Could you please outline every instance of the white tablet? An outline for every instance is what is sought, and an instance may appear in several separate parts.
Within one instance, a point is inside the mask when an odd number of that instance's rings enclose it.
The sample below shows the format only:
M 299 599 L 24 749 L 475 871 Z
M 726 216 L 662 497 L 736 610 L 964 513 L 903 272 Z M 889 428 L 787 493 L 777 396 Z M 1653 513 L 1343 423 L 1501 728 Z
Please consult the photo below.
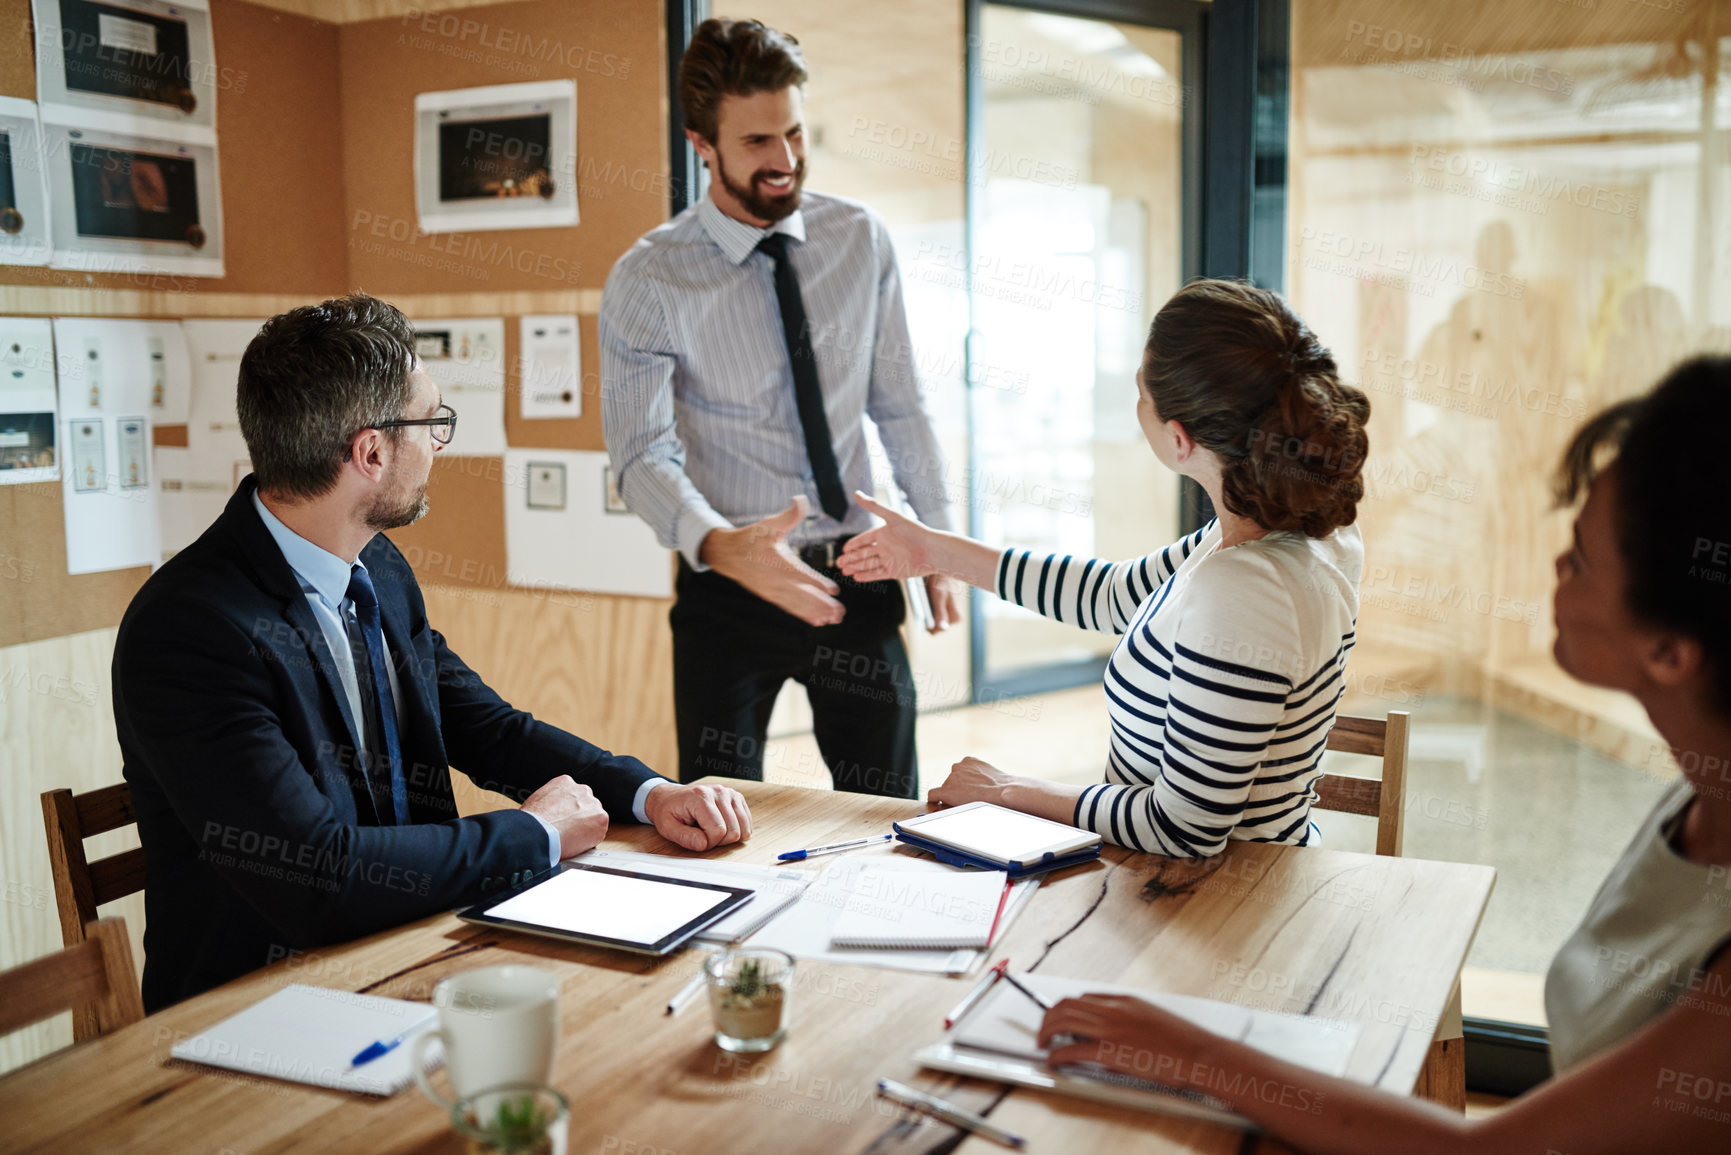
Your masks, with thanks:
M 683 945 L 688 939 L 749 901 L 754 890 L 570 862 L 518 889 L 458 913 L 463 920 L 597 946 L 663 956 Z
M 951 849 L 965 855 L 1003 866 L 1026 867 L 1047 858 L 1060 859 L 1099 848 L 1102 839 L 1098 834 L 984 802 L 976 802 L 931 813 L 895 824 L 899 832 Z

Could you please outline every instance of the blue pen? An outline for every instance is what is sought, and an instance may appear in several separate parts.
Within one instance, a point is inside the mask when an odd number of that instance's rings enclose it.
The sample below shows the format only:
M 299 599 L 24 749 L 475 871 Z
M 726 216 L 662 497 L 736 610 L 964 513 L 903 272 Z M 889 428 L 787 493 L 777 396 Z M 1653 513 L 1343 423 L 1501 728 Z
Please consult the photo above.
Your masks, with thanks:
M 373 1042 L 357 1054 L 351 1061 L 351 1069 L 364 1065 L 390 1052 L 437 1017 L 436 1013 L 426 1016 L 393 1038 Z
M 797 861 L 816 856 L 889 841 L 895 836 L 891 834 L 883 834 L 825 846 L 788 852 L 778 855 L 778 861 L 790 862 Z

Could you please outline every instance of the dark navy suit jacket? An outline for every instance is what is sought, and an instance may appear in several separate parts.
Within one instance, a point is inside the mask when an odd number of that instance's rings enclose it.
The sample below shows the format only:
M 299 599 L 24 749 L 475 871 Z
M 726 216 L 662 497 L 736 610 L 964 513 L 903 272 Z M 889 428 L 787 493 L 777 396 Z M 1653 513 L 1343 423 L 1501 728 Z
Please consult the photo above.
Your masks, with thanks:
M 357 732 L 322 632 L 293 573 L 250 501 L 257 483 L 249 476 L 210 529 L 152 576 L 132 602 L 120 626 L 111 676 L 118 734 L 147 862 L 144 1003 L 153 1012 L 294 952 L 354 938 L 470 902 L 548 868 L 549 836 L 536 818 L 512 809 L 458 818 L 448 773 L 453 766 L 479 785 L 519 800 L 562 772 L 591 787 L 613 821 L 631 821 L 634 793 L 653 773 L 635 758 L 615 756 L 507 704 L 455 655 L 427 621 L 423 599 L 408 563 L 385 535 L 377 535 L 361 553 L 375 586 L 402 696 L 400 742 L 412 824 L 398 827 L 376 809 L 358 754 Z

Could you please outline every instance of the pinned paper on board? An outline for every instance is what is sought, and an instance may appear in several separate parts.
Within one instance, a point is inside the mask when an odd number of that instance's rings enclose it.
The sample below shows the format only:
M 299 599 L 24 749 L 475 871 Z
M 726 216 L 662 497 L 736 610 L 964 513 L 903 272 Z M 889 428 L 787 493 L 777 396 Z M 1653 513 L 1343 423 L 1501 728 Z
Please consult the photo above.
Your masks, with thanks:
M 91 272 L 137 272 L 219 277 L 224 275 L 222 211 L 215 143 L 175 141 L 134 133 L 105 131 L 84 126 L 82 122 L 55 123 L 44 109 L 41 152 L 47 159 L 53 268 Z
M 221 476 L 229 474 L 237 462 L 243 463 L 249 458 L 237 415 L 236 395 L 239 367 L 244 352 L 263 324 L 262 320 L 190 320 L 181 322 L 189 363 L 189 382 L 186 416 L 189 452 L 201 471 Z
M 51 259 L 51 241 L 47 213 L 47 191 L 42 155 L 40 127 L 34 102 L 0 96 L 0 265 L 43 266 Z
M 52 323 L 44 318 L 0 318 L 0 484 L 20 484 L 60 480 L 60 452 L 57 435 L 57 402 Z
M 153 467 L 157 482 L 160 510 L 159 561 L 166 561 L 194 541 L 221 516 L 235 487 L 231 466 L 197 462 L 187 448 L 159 446 L 153 452 Z
M 37 94 L 45 115 L 67 123 L 117 132 L 154 134 L 170 139 L 215 144 L 217 76 L 209 0 L 127 0 L 123 6 L 98 0 L 32 0 L 36 46 Z
M 555 462 L 529 461 L 526 466 L 527 503 L 530 509 L 560 511 L 566 509 L 566 464 Z
M 82 494 L 106 492 L 107 484 L 106 455 L 102 419 L 81 419 L 70 422 L 69 439 L 72 450 L 72 473 L 74 492 Z
M 426 233 L 577 225 L 576 84 L 571 78 L 539 82 L 420 93 L 415 98 L 415 182 L 418 225 Z
M 601 452 L 509 449 L 505 454 L 505 512 L 507 581 L 514 586 L 579 590 L 650 597 L 672 596 L 672 567 L 669 552 L 658 544 L 652 531 L 640 518 L 610 516 L 606 509 L 606 454 Z
M 505 379 L 503 318 L 415 321 L 415 352 L 430 377 L 440 388 L 444 403 L 456 410 L 460 418 L 457 434 L 442 453 L 454 456 L 501 456 L 505 451 L 504 391 Z
M 521 397 L 520 414 L 525 419 L 576 418 L 582 414 L 582 365 L 579 322 L 576 314 L 523 316 L 520 320 L 519 357 Z
M 59 354 L 58 397 L 68 458 L 62 476 L 68 574 L 79 574 L 152 564 L 160 558 L 158 500 L 151 479 L 152 418 L 151 338 L 158 338 L 166 351 L 178 327 L 157 322 L 87 318 L 58 318 L 53 321 L 54 344 Z

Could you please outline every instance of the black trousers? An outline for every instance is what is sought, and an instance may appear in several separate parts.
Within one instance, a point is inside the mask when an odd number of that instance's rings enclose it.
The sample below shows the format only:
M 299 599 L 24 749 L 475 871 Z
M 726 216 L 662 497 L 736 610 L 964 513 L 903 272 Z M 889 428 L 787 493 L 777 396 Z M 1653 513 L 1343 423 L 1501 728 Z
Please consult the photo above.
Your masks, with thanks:
M 837 625 L 814 628 L 713 571 L 697 573 L 680 558 L 676 602 L 671 614 L 680 780 L 687 782 L 708 775 L 762 781 L 767 727 L 776 696 L 789 678 L 804 686 L 813 711 L 815 738 L 837 791 L 916 798 L 915 693 L 907 652 L 898 631 L 906 608 L 899 582 L 857 583 L 832 569 L 822 571 L 840 586 L 845 618 Z

